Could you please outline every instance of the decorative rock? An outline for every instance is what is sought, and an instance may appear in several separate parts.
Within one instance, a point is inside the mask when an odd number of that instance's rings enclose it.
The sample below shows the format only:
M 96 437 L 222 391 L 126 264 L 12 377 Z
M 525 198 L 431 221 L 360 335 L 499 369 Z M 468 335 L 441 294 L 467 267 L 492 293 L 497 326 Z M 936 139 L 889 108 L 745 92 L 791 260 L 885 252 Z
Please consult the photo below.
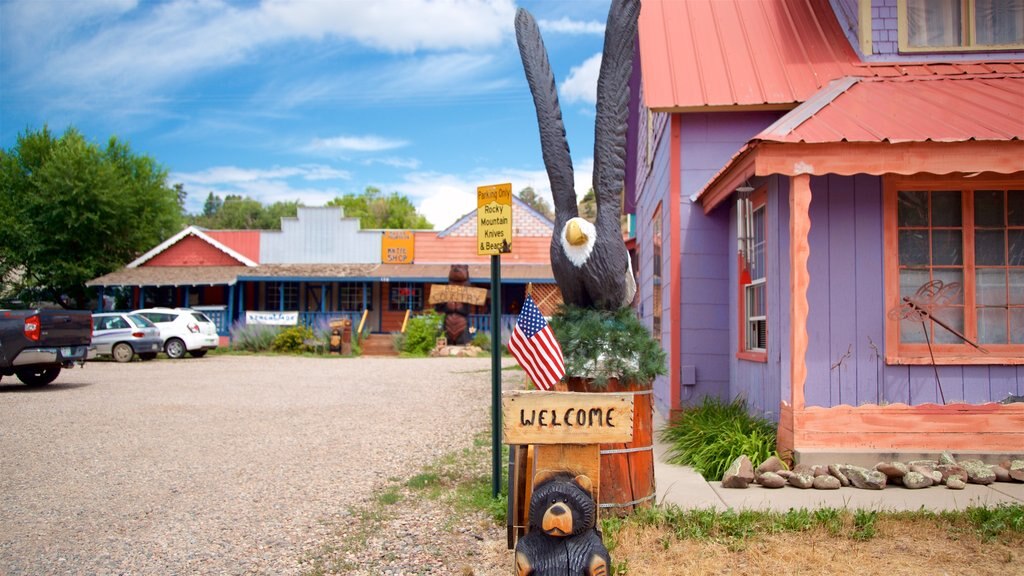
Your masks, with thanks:
M 945 482 L 949 477 L 954 476 L 958 477 L 962 482 L 966 483 L 968 479 L 968 475 L 966 471 L 958 465 L 943 465 L 941 464 L 936 467 L 936 471 L 940 472 L 941 476 L 940 482 Z
M 932 485 L 932 478 L 916 471 L 910 471 L 902 479 L 903 486 L 909 489 L 919 489 L 928 487 Z
M 991 465 L 990 467 L 996 477 L 996 482 L 1010 482 L 1011 480 L 1008 469 L 998 465 Z
M 806 463 L 799 463 L 794 466 L 792 470 L 794 473 L 809 476 L 813 476 L 814 466 Z
M 812 475 L 800 473 L 794 471 L 794 473 L 789 477 L 788 482 L 792 486 L 803 489 L 808 489 L 812 487 L 814 482 L 814 478 Z
M 789 477 L 791 477 L 794 473 L 793 471 L 789 470 L 781 470 L 775 473 L 788 481 Z
M 830 476 L 827 466 L 823 465 L 815 465 L 813 474 L 815 478 L 822 476 Z
M 722 480 L 722 486 L 725 488 L 747 488 L 749 484 L 754 481 L 754 475 L 752 463 L 747 456 L 743 455 L 734 460 L 725 473 Z
M 839 469 L 839 465 L 831 464 L 828 467 L 829 473 L 840 481 L 841 486 L 845 487 L 850 485 L 850 482 L 847 476 Z
M 997 477 L 990 467 L 980 460 L 964 460 L 958 464 L 968 473 L 968 482 L 972 483 L 985 485 L 993 483 Z
M 813 481 L 813 488 L 820 490 L 832 490 L 839 489 L 841 486 L 840 480 L 832 475 L 827 474 L 825 475 L 820 475 L 815 477 Z
M 758 483 L 765 488 L 775 489 L 784 487 L 787 483 L 787 480 L 775 472 L 767 471 L 758 476 Z
M 759 476 L 767 472 L 775 473 L 784 470 L 788 470 L 787 465 L 781 459 L 776 456 L 771 456 L 758 466 L 755 471 L 755 476 Z
M 915 472 L 919 474 L 931 484 L 936 483 L 933 475 L 935 471 L 931 466 L 918 465 L 914 465 L 909 467 L 908 473 L 911 472 Z M 939 473 L 939 479 L 941 482 L 941 473 Z
M 966 488 L 966 483 L 961 480 L 959 476 L 949 476 L 945 481 L 947 488 L 957 490 L 962 490 Z
M 928 466 L 934 468 L 940 463 L 936 460 L 916 460 L 914 461 L 907 462 L 908 467 L 917 465 L 920 466 Z
M 1020 482 L 1024 482 L 1024 460 L 1012 460 L 1008 469 L 1010 478 Z
M 901 478 L 906 475 L 909 471 L 907 466 L 900 462 L 883 462 L 876 464 L 875 469 L 885 474 L 889 480 L 896 478 Z
M 955 457 L 948 451 L 945 451 L 940 454 L 938 461 L 940 465 L 956 466 L 957 464 Z
M 843 471 L 849 479 L 852 485 L 860 489 L 881 490 L 885 488 L 887 479 L 885 474 L 876 470 L 868 470 L 864 468 L 852 466 L 846 466 Z

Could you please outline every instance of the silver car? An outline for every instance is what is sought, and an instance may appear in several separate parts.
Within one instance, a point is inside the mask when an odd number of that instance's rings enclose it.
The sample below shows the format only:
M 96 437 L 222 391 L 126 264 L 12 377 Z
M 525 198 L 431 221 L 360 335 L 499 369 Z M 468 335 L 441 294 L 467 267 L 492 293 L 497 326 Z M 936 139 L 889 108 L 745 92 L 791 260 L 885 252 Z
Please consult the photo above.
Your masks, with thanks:
M 130 362 L 136 354 L 143 360 L 152 360 L 163 347 L 159 330 L 151 321 L 135 313 L 114 313 L 96 313 L 92 315 L 93 327 L 90 357 L 97 355 L 108 355 L 118 362 Z

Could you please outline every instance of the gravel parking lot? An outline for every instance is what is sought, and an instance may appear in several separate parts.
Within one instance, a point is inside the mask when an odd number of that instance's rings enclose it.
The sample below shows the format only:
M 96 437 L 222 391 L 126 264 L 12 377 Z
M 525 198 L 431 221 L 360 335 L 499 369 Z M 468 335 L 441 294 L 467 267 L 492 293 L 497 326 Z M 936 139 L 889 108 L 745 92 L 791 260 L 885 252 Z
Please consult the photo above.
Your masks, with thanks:
M 12 377 L 0 381 L 0 574 L 299 574 L 302 555 L 321 545 L 333 525 L 389 478 L 406 478 L 442 454 L 467 446 L 475 433 L 489 428 L 490 358 L 405 359 L 210 356 L 206 358 L 129 363 L 96 363 L 63 372 L 55 383 L 39 390 L 25 387 Z

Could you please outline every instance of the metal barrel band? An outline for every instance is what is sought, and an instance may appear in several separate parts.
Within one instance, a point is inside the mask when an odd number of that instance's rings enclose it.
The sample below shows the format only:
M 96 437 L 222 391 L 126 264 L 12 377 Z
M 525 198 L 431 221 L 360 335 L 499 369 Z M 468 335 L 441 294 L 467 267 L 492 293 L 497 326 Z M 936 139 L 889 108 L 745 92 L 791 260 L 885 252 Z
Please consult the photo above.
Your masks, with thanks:
M 628 502 L 622 503 L 603 503 L 599 504 L 599 508 L 613 508 L 631 506 L 639 504 L 656 498 L 656 494 L 653 493 L 645 497 Z
M 635 453 L 637 452 L 650 451 L 654 450 L 652 444 L 647 446 L 637 447 L 617 449 L 611 449 L 601 450 L 600 453 L 601 455 L 614 454 Z

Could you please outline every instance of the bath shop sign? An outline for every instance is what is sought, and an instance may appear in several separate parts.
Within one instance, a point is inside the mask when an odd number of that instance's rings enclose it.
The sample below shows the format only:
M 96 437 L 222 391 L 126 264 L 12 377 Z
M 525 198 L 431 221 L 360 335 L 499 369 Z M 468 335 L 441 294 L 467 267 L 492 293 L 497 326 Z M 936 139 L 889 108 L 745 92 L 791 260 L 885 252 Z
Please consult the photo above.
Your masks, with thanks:
M 628 442 L 632 441 L 633 425 L 633 394 L 550 392 L 530 392 L 516 391 L 504 393 L 502 402 L 505 444 L 590 444 Z

